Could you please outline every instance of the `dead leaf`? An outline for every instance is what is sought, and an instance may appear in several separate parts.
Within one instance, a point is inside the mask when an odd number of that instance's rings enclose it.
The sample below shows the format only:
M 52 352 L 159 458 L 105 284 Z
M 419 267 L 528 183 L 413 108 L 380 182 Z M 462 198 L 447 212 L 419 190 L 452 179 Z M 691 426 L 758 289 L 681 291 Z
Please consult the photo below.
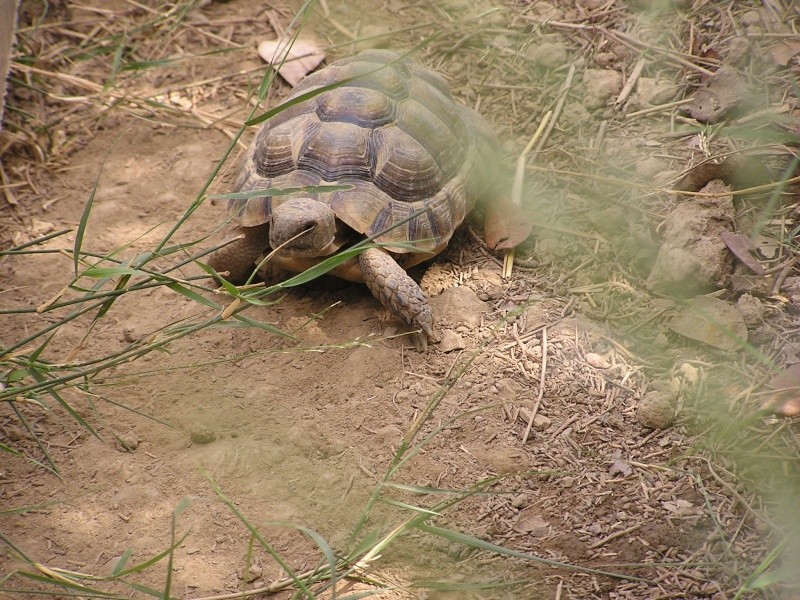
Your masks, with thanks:
M 537 511 L 536 507 L 529 507 L 521 511 L 516 521 L 513 526 L 513 531 L 530 535 L 534 537 L 543 537 L 549 533 L 549 524 Z
M 787 43 L 781 44 L 774 46 L 769 49 L 769 52 L 774 62 L 778 65 L 786 67 L 793 57 L 800 53 L 800 42 L 789 42 Z
M 768 386 L 774 390 L 778 391 L 785 390 L 792 388 L 797 388 L 800 394 L 800 363 L 797 363 L 788 367 L 774 376 L 768 383 Z
M 753 255 L 755 251 L 755 247 L 752 241 L 746 235 L 727 231 L 725 231 L 720 234 L 724 243 L 739 261 L 746 266 L 757 275 L 762 275 L 766 272 L 763 267 Z
M 609 362 L 602 356 L 598 354 L 594 353 L 587 353 L 584 358 L 587 363 L 591 366 L 598 369 L 607 369 L 611 366 Z
M 673 501 L 663 501 L 662 504 L 663 508 L 677 515 L 682 516 L 689 515 L 695 512 L 693 504 L 683 499 L 677 499 Z
M 762 405 L 763 410 L 768 410 L 780 416 L 791 417 L 800 415 L 800 362 L 788 367 L 774 376 L 768 383 L 768 387 L 774 390 L 774 394 Z
M 279 40 L 266 40 L 259 43 L 258 48 L 258 54 L 266 61 L 277 68 L 280 75 L 294 88 L 302 79 L 325 59 L 325 55 L 316 43 L 307 39 L 296 39 L 292 44 L 285 59 L 281 65 L 286 49 L 286 43 L 291 41 L 284 38 Z
M 630 464 L 626 461 L 621 459 L 614 459 L 609 469 L 609 475 L 613 477 L 617 475 L 621 475 L 622 477 L 626 477 L 632 474 L 632 468 Z
M 772 408 L 773 412 L 777 415 L 787 417 L 794 417 L 800 415 L 800 397 L 795 397 L 784 401 Z
M 507 250 L 517 246 L 527 239 L 531 232 L 532 224 L 520 208 L 505 198 L 500 198 L 487 203 L 484 226 L 484 238 L 489 247 L 499 251 Z

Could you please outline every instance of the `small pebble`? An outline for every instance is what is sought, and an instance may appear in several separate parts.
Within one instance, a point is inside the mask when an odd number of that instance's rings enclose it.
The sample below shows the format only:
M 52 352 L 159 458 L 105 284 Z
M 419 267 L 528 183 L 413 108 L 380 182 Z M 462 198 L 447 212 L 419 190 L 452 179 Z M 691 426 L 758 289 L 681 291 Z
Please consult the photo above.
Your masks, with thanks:
M 551 419 L 541 414 L 537 413 L 533 420 L 532 429 L 539 431 L 544 431 L 550 428 L 552 424 Z M 520 408 L 519 417 L 526 425 L 530 420 L 531 411 L 526 408 Z
M 263 575 L 263 570 L 260 566 L 251 564 L 247 572 L 243 572 L 240 576 L 240 578 L 245 580 L 249 583 L 258 579 Z
M 442 352 L 450 352 L 450 351 L 463 349 L 466 347 L 463 338 L 455 332 L 451 330 L 446 330 L 442 332 L 441 340 L 438 347 Z
M 659 332 L 655 337 L 653 342 L 653 346 L 657 349 L 663 350 L 669 348 L 669 338 L 663 332 Z
M 128 433 L 117 436 L 115 440 L 117 449 L 124 452 L 132 452 L 136 450 L 140 442 L 138 435 L 133 431 L 128 432 Z

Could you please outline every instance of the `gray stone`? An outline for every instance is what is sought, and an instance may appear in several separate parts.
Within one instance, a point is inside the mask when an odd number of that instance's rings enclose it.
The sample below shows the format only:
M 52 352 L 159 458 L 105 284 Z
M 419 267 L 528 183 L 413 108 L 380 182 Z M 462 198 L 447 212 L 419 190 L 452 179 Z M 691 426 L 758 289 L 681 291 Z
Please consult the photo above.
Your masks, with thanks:
M 701 191 L 716 195 L 709 197 L 697 197 L 682 202 L 670 213 L 665 221 L 663 243 L 646 284 L 652 290 L 675 296 L 687 297 L 711 291 L 725 285 L 730 277 L 733 267 L 733 258 L 719 234 L 733 229 L 734 206 L 730 188 L 720 180 L 712 180 Z

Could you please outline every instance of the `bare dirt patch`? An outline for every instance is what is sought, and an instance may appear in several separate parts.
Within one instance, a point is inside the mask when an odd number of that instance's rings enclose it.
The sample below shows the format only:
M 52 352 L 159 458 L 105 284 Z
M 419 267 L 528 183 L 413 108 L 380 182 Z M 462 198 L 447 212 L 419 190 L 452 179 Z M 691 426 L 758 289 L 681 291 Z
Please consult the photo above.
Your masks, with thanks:
M 779 2 L 663 4 L 663 14 L 614 2 L 419 5 L 389 1 L 374 20 L 355 4 L 332 4 L 311 23 L 336 58 L 373 44 L 407 49 L 439 30 L 417 58 L 444 73 L 458 97 L 479 109 L 504 136 L 510 164 L 563 94 L 555 125 L 529 167 L 526 208 L 539 222 L 533 237 L 519 249 L 513 277 L 502 278 L 502 263 L 465 227 L 430 267 L 412 272 L 429 294 L 439 328 L 454 335 L 451 352 L 417 353 L 364 287 L 326 280 L 285 291 L 274 305 L 250 307 L 243 315 L 295 337 L 219 322 L 182 337 L 181 330 L 214 318 L 229 302 L 191 261 L 168 273 L 220 310 L 163 285 L 129 289 L 94 323 L 102 304 L 25 343 L 25 339 L 87 304 L 64 304 L 84 292 L 64 289 L 73 276 L 72 250 L 87 200 L 97 186 L 82 246 L 86 262 L 117 268 L 159 245 L 205 184 L 247 114 L 264 69 L 255 46 L 285 29 L 296 9 L 243 0 L 190 4 L 78 3 L 64 0 L 42 8 L 24 1 L 2 145 L 5 199 L 0 214 L 2 248 L 15 248 L 52 233 L 68 232 L 0 258 L 4 399 L 0 408 L 4 453 L 0 481 L 4 589 L 29 590 L 72 575 L 54 568 L 107 577 L 130 552 L 129 567 L 176 546 L 171 565 L 173 597 L 200 598 L 267 586 L 286 578 L 286 570 L 257 541 L 251 553 L 242 514 L 295 573 L 327 563 L 318 545 L 295 527 L 314 529 L 342 557 L 364 539 L 383 537 L 422 507 L 439 512 L 392 544 L 339 590 L 373 589 L 386 598 L 734 597 L 762 564 L 778 580 L 759 594 L 789 597 L 795 564 L 789 541 L 797 521 L 797 428 L 792 421 L 756 414 L 768 375 L 800 360 L 796 189 L 774 183 L 747 195 L 732 181 L 735 228 L 753 240 L 767 275 L 757 276 L 737 260 L 734 272 L 704 281 L 723 302 L 747 306 L 748 347 L 738 342 L 727 353 L 677 335 L 669 323 L 685 308 L 681 299 L 647 290 L 667 220 L 708 180 L 682 195 L 666 193 L 695 164 L 732 153 L 755 154 L 777 181 L 795 176 L 798 121 L 796 58 L 771 60 L 773 39 L 796 40 L 797 9 Z M 710 131 L 680 108 L 722 62 L 733 63 L 759 92 L 761 106 Z M 164 244 L 187 246 L 147 265 L 163 270 L 220 241 L 223 212 L 206 202 Z M 166 559 L 125 579 L 162 591 L 167 577 Z M 210 186 L 212 193 L 229 191 L 241 143 Z M 55 396 L 36 387 L 35 373 L 67 377 Z M 103 292 L 146 280 L 136 274 L 103 282 Z M 119 594 L 146 597 L 143 589 L 83 581 Z M 289 88 L 278 81 L 267 105 L 274 106 Z M 385 479 L 408 441 L 407 462 Z M 101 272 L 78 282 L 84 290 L 104 279 Z M 44 371 L 30 367 L 43 342 Z M 788 549 L 773 563 L 768 552 L 782 544 Z M 359 527 L 377 488 L 382 496 Z M 572 564 L 574 569 L 535 561 L 532 557 Z

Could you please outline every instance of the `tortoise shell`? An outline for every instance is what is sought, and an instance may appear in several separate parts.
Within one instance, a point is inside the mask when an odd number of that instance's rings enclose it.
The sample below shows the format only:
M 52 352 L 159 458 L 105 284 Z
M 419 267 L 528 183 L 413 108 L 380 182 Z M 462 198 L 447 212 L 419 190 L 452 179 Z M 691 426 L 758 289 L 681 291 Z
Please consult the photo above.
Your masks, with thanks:
M 499 144 L 489 124 L 474 111 L 456 102 L 442 76 L 387 50 L 370 50 L 335 63 L 303 79 L 286 102 L 290 106 L 266 121 L 256 133 L 235 186 L 236 191 L 266 190 L 324 185 L 344 185 L 350 189 L 300 194 L 329 204 L 338 218 L 360 238 L 383 233 L 376 239 L 395 255 L 418 254 L 404 257 L 405 266 L 424 260 L 441 251 L 478 199 L 486 195 L 498 171 Z M 228 201 L 241 226 L 252 227 L 270 222 L 272 209 L 291 195 L 266 195 Z M 291 101 L 321 87 L 344 83 L 291 105 Z

